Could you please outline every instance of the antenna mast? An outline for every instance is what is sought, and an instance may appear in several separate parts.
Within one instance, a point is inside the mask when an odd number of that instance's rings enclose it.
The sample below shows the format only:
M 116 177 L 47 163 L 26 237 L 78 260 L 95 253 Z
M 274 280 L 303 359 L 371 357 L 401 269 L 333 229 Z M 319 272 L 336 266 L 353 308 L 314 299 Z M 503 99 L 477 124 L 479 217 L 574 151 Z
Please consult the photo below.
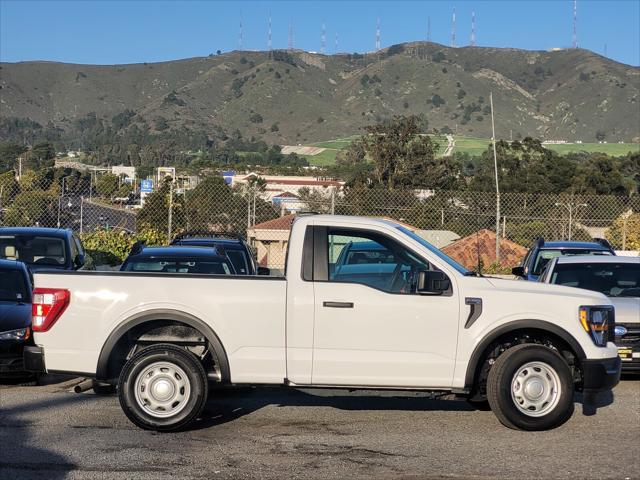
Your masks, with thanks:
M 471 36 L 470 43 L 472 47 L 476 47 L 476 28 L 475 17 L 475 13 L 473 10 L 472 15 L 471 32 Z
M 431 42 L 431 22 L 430 17 L 428 17 L 427 22 L 427 42 Z
M 268 50 L 271 51 L 272 49 L 272 22 L 271 13 L 269 10 L 268 25 Z
M 326 40 L 326 32 L 325 23 L 323 20 L 322 24 L 321 43 L 321 47 L 320 52 L 321 54 L 325 54 Z
M 380 20 L 378 17 L 377 21 L 376 34 L 376 41 L 375 48 L 376 52 L 380 50 L 380 44 L 381 46 L 380 39 Z
M 242 13 L 240 13 L 239 33 L 238 42 L 239 50 L 242 50 L 243 48 L 243 28 L 242 17 Z
M 293 25 L 290 21 L 289 28 L 288 48 L 289 50 L 293 50 L 294 46 Z
M 338 34 L 336 31 L 334 39 L 334 53 L 338 54 Z
M 574 0 L 573 9 L 573 47 L 574 49 L 578 48 L 577 37 L 577 0 Z
M 455 48 L 456 46 L 456 10 L 454 7 L 453 12 L 452 20 L 451 41 L 451 47 Z

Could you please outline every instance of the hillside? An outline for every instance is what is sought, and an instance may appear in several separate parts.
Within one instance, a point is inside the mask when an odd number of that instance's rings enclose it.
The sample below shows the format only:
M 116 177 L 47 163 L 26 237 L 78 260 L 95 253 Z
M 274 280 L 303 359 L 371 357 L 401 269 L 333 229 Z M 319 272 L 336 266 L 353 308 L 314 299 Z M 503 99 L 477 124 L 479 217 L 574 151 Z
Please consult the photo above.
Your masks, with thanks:
M 640 68 L 621 64 L 582 49 L 542 52 L 477 47 L 451 48 L 432 43 L 419 42 L 393 46 L 378 53 L 328 56 L 297 51 L 241 52 L 160 63 L 106 66 L 78 65 L 47 62 L 2 63 L 0 73 L 0 119 L 28 119 L 44 126 L 70 132 L 91 112 L 108 121 L 128 109 L 134 113 L 123 129 L 136 125 L 166 131 L 184 128 L 213 137 L 215 132 L 239 130 L 245 137 L 257 135 L 272 143 L 295 144 L 343 137 L 361 132 L 361 127 L 397 114 L 425 114 L 429 128 L 448 129 L 473 137 L 490 137 L 489 92 L 494 92 L 497 136 L 503 138 L 527 136 L 593 142 L 600 131 L 609 142 L 640 140 Z M 8 138 L 8 129 L 1 129 L 0 140 Z

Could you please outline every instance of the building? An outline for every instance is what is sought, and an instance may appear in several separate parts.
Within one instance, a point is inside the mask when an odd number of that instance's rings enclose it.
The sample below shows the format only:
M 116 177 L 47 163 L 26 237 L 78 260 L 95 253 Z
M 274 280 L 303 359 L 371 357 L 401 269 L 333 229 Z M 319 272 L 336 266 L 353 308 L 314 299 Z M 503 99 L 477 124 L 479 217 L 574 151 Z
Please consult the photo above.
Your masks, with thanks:
M 247 230 L 247 235 L 248 243 L 256 249 L 256 257 L 260 266 L 267 267 L 271 269 L 273 273 L 284 273 L 286 255 L 291 227 L 295 217 L 294 213 L 258 224 Z
M 318 191 L 328 195 L 332 190 L 339 191 L 343 188 L 345 182 L 338 180 L 319 177 L 295 176 L 264 176 L 253 172 L 248 174 L 236 175 L 231 176 L 227 175 L 224 176 L 226 183 L 233 187 L 241 187 L 248 184 L 253 179 L 259 177 L 266 182 L 264 193 L 260 195 L 264 200 L 271 201 L 275 197 L 285 193 L 290 193 L 297 196 L 302 188 L 307 188 L 312 191 Z

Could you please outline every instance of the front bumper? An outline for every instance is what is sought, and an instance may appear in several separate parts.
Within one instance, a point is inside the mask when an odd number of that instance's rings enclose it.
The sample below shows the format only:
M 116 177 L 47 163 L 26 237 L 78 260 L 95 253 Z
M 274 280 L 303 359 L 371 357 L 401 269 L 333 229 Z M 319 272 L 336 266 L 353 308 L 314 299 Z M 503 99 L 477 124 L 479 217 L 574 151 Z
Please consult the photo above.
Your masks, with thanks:
M 621 371 L 621 360 L 619 356 L 614 358 L 596 359 L 586 359 L 582 361 L 583 373 L 583 391 L 589 393 L 595 393 L 610 390 L 617 385 L 620 379 Z
M 24 365 L 25 370 L 33 372 L 46 373 L 45 359 L 44 350 L 42 347 L 34 346 L 26 346 L 23 353 Z

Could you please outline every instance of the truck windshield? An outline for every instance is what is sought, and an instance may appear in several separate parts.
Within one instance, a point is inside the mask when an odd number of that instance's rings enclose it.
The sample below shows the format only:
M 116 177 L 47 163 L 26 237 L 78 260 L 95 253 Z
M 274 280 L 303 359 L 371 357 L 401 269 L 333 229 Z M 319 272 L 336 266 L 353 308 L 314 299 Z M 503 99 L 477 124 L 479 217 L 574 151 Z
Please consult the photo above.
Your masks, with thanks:
M 29 297 L 22 272 L 15 270 L 0 270 L 0 301 L 5 302 L 19 302 L 28 301 Z
M 552 274 L 549 283 L 596 291 L 611 297 L 640 297 L 640 264 L 610 263 L 557 264 Z
M 470 271 L 434 246 L 424 239 L 410 230 L 402 226 L 396 226 L 397 229 L 403 233 L 419 243 L 426 248 L 440 259 L 442 260 L 461 274 L 466 275 L 470 274 Z
M 34 235 L 2 235 L 0 238 L 0 258 L 14 260 L 18 260 L 30 265 L 39 265 L 57 268 L 64 268 L 67 264 L 67 255 L 64 240 L 60 238 Z

